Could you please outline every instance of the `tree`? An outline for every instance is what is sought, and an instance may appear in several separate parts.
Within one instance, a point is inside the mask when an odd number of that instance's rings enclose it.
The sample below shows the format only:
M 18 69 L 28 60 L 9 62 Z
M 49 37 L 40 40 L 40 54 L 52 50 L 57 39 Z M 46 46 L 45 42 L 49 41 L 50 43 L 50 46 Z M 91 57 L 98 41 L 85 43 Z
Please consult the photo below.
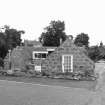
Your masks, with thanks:
M 89 38 L 88 34 L 82 33 L 81 33 L 78 35 L 77 36 L 74 41 L 74 43 L 78 46 L 82 47 L 84 45 L 86 47 L 88 47 L 89 42 Z
M 58 20 L 59 21 L 51 21 L 49 26 L 43 29 L 46 31 L 44 33 L 43 31 L 39 39 L 39 40 L 42 44 L 44 46 L 59 46 L 60 44 L 60 39 L 62 39 L 62 41 L 65 41 L 66 37 L 67 37 L 64 31 L 65 30 L 65 26 L 64 21 L 62 22 Z
M 101 42 L 99 46 L 93 46 L 88 49 L 88 55 L 93 61 L 97 61 L 101 59 L 105 59 L 105 49 L 102 42 Z
M 11 50 L 17 46 L 20 46 L 21 44 L 21 34 L 25 33 L 23 32 L 25 31 L 16 30 L 18 29 L 10 28 L 9 26 L 5 25 L 3 28 L 0 28 L 0 31 L 1 31 L 0 34 L 0 58 L 4 59 L 4 58 L 6 55 L 9 49 L 11 49 Z M 2 31 L 1 29 L 3 29 Z
M 18 29 L 11 28 L 8 26 L 4 26 L 5 32 L 4 33 L 7 46 L 8 49 L 12 49 L 16 47 L 16 46 L 20 46 L 21 44 L 21 40 L 22 42 L 21 38 L 21 34 L 24 34 L 24 31 L 16 30 Z
M 97 45 L 95 46 L 93 46 L 88 49 L 88 56 L 94 61 L 100 60 L 99 59 L 100 54 L 99 47 Z
M 5 38 L 4 33 L 0 32 L 0 58 L 4 59 L 5 55 L 6 57 L 7 50 L 7 46 Z
M 100 44 L 98 48 L 99 50 L 99 54 L 98 59 L 105 59 L 105 48 L 102 41 L 101 43 L 100 41 Z
M 101 40 L 99 47 L 103 47 L 103 42 Z

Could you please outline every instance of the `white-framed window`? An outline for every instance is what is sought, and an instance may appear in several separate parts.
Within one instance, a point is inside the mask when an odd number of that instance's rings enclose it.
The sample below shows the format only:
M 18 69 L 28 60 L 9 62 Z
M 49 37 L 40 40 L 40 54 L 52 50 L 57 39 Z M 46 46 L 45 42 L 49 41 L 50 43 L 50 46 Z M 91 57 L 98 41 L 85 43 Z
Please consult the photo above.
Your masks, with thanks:
M 66 55 L 62 55 L 62 71 L 65 72 L 73 72 L 73 55 L 65 54 Z
M 45 59 L 47 57 L 48 53 L 49 52 L 44 51 L 46 52 L 42 51 L 33 51 L 33 59 Z

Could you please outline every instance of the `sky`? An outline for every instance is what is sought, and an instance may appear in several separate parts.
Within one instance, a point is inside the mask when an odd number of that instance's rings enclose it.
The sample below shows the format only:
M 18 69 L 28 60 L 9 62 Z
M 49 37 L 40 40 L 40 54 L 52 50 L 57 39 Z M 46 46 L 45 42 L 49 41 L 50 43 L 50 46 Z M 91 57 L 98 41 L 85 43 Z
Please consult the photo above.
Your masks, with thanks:
M 45 27 L 48 26 L 51 20 L 60 20 L 65 22 L 65 31 L 67 35 L 74 35 L 72 36 L 76 37 L 76 35 L 82 32 L 83 32 L 89 35 L 90 41 L 89 39 L 90 45 L 94 45 L 98 44 L 102 41 L 105 45 L 105 38 L 104 40 L 105 32 L 105 0 L 0 0 L 0 27 L 5 26 L 3 25 L 8 25 L 12 28 L 15 28 L 19 30 L 24 30 L 25 32 L 26 33 L 22 35 L 22 39 L 37 40 L 38 38 L 44 30 Z

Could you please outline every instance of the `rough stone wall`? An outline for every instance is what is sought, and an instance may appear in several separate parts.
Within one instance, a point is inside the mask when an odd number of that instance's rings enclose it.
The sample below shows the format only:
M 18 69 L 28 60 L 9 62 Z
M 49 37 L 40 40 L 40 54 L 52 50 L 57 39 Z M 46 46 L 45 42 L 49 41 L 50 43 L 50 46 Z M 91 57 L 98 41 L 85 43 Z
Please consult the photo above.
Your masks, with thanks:
M 30 49 L 27 49 L 23 47 L 24 48 L 17 48 L 12 51 L 11 56 L 11 68 L 15 69 L 16 68 L 22 69 L 26 69 L 26 65 L 30 62 L 31 62 L 31 59 L 32 55 Z
M 93 70 L 94 66 L 93 60 L 92 62 L 84 53 L 83 50 L 81 50 L 73 44 L 70 40 L 66 40 L 60 47 L 56 48 L 54 52 L 49 55 L 46 59 L 37 59 L 32 62 L 32 51 L 34 51 L 34 49 L 32 48 L 24 47 L 21 49 L 14 49 L 14 50 L 11 55 L 11 60 L 12 66 L 13 68 L 17 67 L 15 68 L 25 69 L 26 65 L 32 64 L 37 65 L 41 65 L 41 69 L 44 70 L 51 72 L 62 72 L 62 55 L 66 54 L 70 54 L 73 55 L 73 69 L 74 73 L 76 71 L 82 70 L 80 71 L 89 70 Z
M 94 69 L 94 65 L 93 61 L 92 61 L 84 54 L 82 50 L 81 50 L 77 47 L 71 42 L 69 41 L 71 40 L 67 40 L 66 42 L 55 50 L 55 52 L 54 52 L 43 61 L 42 66 L 42 70 L 46 70 L 50 72 L 62 72 L 62 55 L 66 54 L 70 54 L 73 55 L 73 69 L 74 73 L 76 71 L 93 70 Z
M 11 68 L 15 69 L 13 68 L 27 69 L 27 66 L 30 66 L 28 67 L 34 70 L 34 65 L 37 65 L 38 66 L 42 64 L 42 59 L 37 59 L 33 61 L 32 57 L 32 53 L 34 50 L 34 48 L 32 47 L 25 47 L 21 48 L 17 48 L 12 51 L 11 58 Z

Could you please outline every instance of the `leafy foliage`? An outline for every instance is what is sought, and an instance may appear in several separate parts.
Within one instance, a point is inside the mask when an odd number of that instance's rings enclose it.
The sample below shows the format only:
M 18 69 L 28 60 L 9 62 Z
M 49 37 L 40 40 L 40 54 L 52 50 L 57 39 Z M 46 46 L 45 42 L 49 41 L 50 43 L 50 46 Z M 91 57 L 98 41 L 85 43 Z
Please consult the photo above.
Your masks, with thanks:
M 16 47 L 16 46 L 20 46 L 21 44 L 21 40 L 22 42 L 21 38 L 21 34 L 24 34 L 24 31 L 19 31 L 15 29 L 11 28 L 7 26 L 5 26 L 5 32 L 4 33 L 6 40 L 7 44 L 6 42 L 8 49 L 12 49 Z
M 40 42 L 44 45 L 42 46 L 59 46 L 60 44 L 60 39 L 62 39 L 62 41 L 65 41 L 66 37 L 67 37 L 64 31 L 65 30 L 65 26 L 64 22 L 62 22 L 58 20 L 59 21 L 51 21 L 49 26 L 45 28 L 45 31 L 47 32 L 42 32 L 40 39 L 39 37 Z
M 78 46 L 82 47 L 84 44 L 87 48 L 89 43 L 89 38 L 88 34 L 82 33 L 78 35 L 77 36 L 74 41 L 74 43 Z
M 9 49 L 11 49 L 11 50 L 17 46 L 20 46 L 21 42 L 21 34 L 25 33 L 23 32 L 25 31 L 20 31 L 19 29 L 19 31 L 13 28 L 10 28 L 10 27 L 6 25 L 2 28 L 4 31 L 1 30 L 0 35 L 0 58 L 2 58 L 3 60 L 6 55 Z
M 101 44 L 99 46 L 95 45 L 97 46 L 91 46 L 88 50 L 88 56 L 94 61 L 100 60 L 101 59 L 105 59 L 105 49 L 103 45 L 103 43 L 99 43 Z
M 90 47 L 88 51 L 88 55 L 93 61 L 97 61 L 98 60 L 99 52 L 98 46 L 92 46 L 94 47 Z
M 98 59 L 100 60 L 101 59 L 105 59 L 105 47 L 104 47 L 102 42 L 101 42 L 98 48 L 99 50 L 99 54 Z
M 4 58 L 6 56 L 7 50 L 7 46 L 4 34 L 1 32 L 0 33 L 0 58 Z

